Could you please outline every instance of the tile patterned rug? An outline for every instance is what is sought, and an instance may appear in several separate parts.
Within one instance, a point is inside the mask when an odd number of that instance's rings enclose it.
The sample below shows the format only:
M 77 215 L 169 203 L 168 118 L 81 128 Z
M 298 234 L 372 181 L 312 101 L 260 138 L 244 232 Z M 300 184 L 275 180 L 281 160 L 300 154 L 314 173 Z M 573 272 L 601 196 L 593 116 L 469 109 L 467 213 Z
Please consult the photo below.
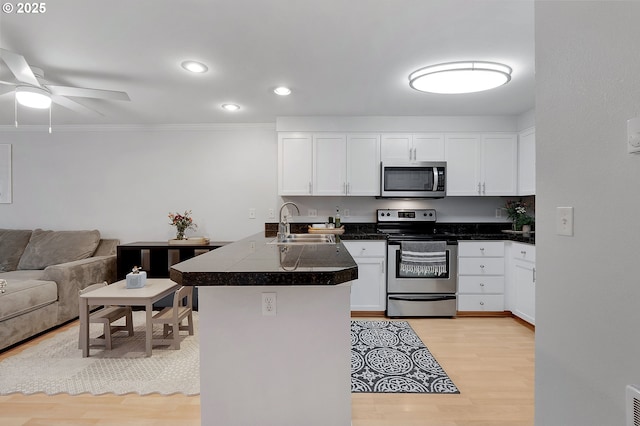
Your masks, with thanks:
M 407 321 L 351 321 L 351 384 L 353 393 L 458 393 L 458 389 L 411 327 Z

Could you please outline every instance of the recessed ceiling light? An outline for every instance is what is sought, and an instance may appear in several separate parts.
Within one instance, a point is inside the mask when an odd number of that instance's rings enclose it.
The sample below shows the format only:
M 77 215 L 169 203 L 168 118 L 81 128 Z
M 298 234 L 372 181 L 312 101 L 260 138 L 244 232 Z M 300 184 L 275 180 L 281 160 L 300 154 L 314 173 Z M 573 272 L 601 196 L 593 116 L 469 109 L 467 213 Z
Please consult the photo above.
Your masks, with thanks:
M 274 89 L 274 93 L 281 96 L 286 96 L 290 94 L 291 94 L 291 89 L 290 89 L 287 87 L 281 86 Z
M 24 86 L 18 86 L 15 90 L 15 98 L 18 103 L 24 106 L 39 109 L 45 109 L 50 107 L 51 101 L 50 93 L 44 89 L 36 87 Z
M 509 66 L 498 63 L 478 61 L 466 61 L 439 64 L 422 68 L 409 75 L 410 86 L 418 91 L 442 94 L 456 94 L 477 92 L 491 89 L 505 84 L 510 81 L 512 70 Z
M 196 73 L 202 73 L 207 72 L 208 68 L 205 64 L 195 61 L 184 61 L 181 65 L 183 68 L 191 72 Z
M 227 111 L 232 111 L 230 112 L 237 111 L 240 109 L 240 106 L 236 104 L 223 104 L 221 107 Z

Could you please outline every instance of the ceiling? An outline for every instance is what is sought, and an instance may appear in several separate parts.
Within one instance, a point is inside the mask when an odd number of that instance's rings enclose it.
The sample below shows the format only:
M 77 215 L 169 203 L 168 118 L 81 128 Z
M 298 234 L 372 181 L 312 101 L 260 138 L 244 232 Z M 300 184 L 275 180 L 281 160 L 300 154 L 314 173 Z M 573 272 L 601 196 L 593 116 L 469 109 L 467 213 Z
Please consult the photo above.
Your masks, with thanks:
M 128 92 L 131 102 L 80 98 L 73 99 L 101 112 L 102 116 L 83 115 L 53 104 L 52 117 L 53 125 L 252 123 L 274 122 L 277 116 L 411 116 L 434 115 L 517 115 L 534 108 L 534 23 L 533 0 L 201 0 L 57 0 L 46 2 L 46 12 L 39 14 L 0 13 L 0 47 L 23 55 L 29 64 L 43 69 L 45 78 L 52 84 L 122 91 Z M 490 91 L 464 95 L 440 95 L 417 92 L 408 86 L 408 74 L 426 65 L 461 60 L 482 60 L 506 63 L 513 68 L 512 80 L 506 85 Z M 48 124 L 48 111 L 17 107 L 19 124 Z M 15 117 L 13 91 L 0 96 L 0 125 L 13 125 Z M 210 70 L 204 74 L 190 74 L 180 67 L 181 62 L 191 59 L 206 63 Z M 288 85 L 294 92 L 288 97 L 276 96 L 271 90 L 278 85 Z M 234 114 L 220 109 L 221 103 L 238 103 L 242 109 Z M 0 63 L 0 81 L 12 78 L 4 63 Z

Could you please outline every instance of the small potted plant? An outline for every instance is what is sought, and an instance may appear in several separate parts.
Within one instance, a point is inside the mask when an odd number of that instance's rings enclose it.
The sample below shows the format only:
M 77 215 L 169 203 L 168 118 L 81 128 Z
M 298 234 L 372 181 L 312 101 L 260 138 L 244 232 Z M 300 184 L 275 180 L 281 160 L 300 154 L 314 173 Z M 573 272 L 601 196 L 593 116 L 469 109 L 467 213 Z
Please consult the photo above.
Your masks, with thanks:
M 531 216 L 527 214 L 527 210 L 530 206 L 529 203 L 521 199 L 516 201 L 514 200 L 507 201 L 504 207 L 507 213 L 508 218 L 512 219 L 513 225 L 513 230 L 518 231 L 531 232 L 531 226 L 535 223 L 535 219 Z M 528 227 L 527 229 L 523 229 L 523 227 Z

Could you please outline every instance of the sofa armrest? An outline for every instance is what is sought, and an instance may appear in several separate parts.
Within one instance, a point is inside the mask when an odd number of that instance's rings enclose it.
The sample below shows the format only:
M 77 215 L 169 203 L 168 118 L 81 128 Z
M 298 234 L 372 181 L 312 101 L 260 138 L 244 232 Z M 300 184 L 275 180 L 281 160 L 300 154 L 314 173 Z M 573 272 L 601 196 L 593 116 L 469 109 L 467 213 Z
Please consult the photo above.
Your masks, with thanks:
M 58 310 L 58 322 L 60 323 L 78 317 L 79 313 L 79 304 L 78 291 L 92 284 L 105 281 L 112 284 L 116 279 L 116 255 L 110 255 L 108 256 L 96 256 L 84 259 L 56 265 L 52 265 L 45 268 L 45 279 L 57 282 L 59 307 Z

